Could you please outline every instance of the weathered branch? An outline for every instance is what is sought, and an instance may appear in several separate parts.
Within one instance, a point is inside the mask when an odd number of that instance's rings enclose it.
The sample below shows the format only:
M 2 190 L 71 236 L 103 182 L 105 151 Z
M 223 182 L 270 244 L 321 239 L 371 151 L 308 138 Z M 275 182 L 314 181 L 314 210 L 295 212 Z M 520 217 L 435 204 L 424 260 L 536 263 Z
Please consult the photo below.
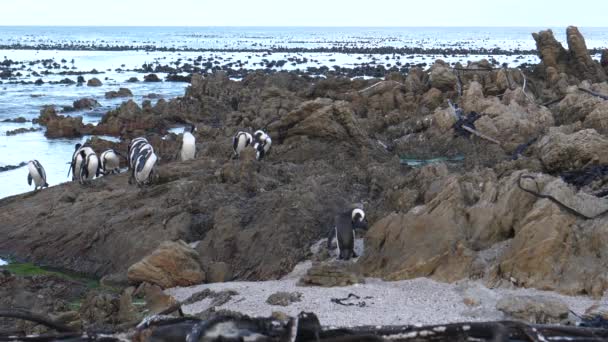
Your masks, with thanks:
M 596 97 L 598 97 L 604 100 L 608 100 L 608 96 L 598 93 L 592 91 L 581 87 L 578 87 L 578 90 L 582 91 Z
M 463 129 L 483 139 L 487 140 L 496 144 L 501 145 L 501 143 L 497 140 L 493 138 L 487 136 L 480 132 L 479 132 L 472 128 L 465 125 L 463 125 L 462 128 Z
M 59 332 L 64 332 L 68 333 L 71 332 L 75 332 L 75 330 L 69 327 L 57 322 L 53 321 L 51 318 L 25 310 L 13 310 L 15 311 L 7 310 L 0 310 L 0 317 L 12 318 L 24 320 L 33 322 L 50 328 L 55 330 Z
M 549 101 L 542 104 L 540 105 L 547 107 L 551 105 L 562 101 L 565 97 L 566 96 L 562 96 L 555 99 Z
M 519 69 L 520 73 L 524 79 L 523 85 L 522 87 L 522 91 L 526 97 L 530 102 L 535 103 L 535 102 L 526 92 L 527 79 L 525 75 L 521 69 Z
M 362 94 L 380 85 L 388 83 L 392 83 L 396 85 L 399 85 L 404 86 L 404 84 L 393 80 L 388 80 L 386 81 L 381 81 L 374 84 L 368 87 L 358 91 L 358 92 Z

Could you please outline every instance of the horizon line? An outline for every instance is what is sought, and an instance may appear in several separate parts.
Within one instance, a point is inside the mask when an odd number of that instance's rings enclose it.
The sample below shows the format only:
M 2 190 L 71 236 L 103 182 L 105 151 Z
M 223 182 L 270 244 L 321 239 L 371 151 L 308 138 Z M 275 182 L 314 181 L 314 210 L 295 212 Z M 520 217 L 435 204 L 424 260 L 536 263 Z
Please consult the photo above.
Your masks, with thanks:
M 539 28 L 543 27 L 552 28 L 566 28 L 570 26 L 574 26 L 584 28 L 608 28 L 608 26 L 591 26 L 569 25 L 543 25 L 533 26 L 523 25 L 525 26 L 511 25 L 507 26 L 501 25 L 454 25 L 422 26 L 410 26 L 388 25 L 383 26 L 369 25 L 351 26 L 353 25 L 128 25 L 96 25 L 64 24 L 58 25 L 50 24 L 40 25 L 14 24 L 8 25 L 0 23 L 0 27 L 105 27 L 109 28 L 116 27 L 155 27 L 178 28 Z

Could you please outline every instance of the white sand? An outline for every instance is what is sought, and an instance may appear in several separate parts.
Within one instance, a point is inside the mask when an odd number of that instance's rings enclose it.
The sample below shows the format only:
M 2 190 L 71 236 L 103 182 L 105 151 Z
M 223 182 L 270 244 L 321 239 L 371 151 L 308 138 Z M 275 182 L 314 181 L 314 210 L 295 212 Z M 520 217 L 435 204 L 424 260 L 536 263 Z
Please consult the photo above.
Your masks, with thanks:
M 367 278 L 365 284 L 330 288 L 296 286 L 298 279 L 311 266 L 311 262 L 306 262 L 297 266 L 292 273 L 280 280 L 259 282 L 235 282 L 208 284 L 184 288 L 175 288 L 165 291 L 181 302 L 193 294 L 206 289 L 214 291 L 233 290 L 239 293 L 227 303 L 215 309 L 231 310 L 254 316 L 268 316 L 274 311 L 279 311 L 295 316 L 302 311 L 315 312 L 324 326 L 384 325 L 395 324 L 438 324 L 450 322 L 499 320 L 504 318 L 502 313 L 495 309 L 496 302 L 504 296 L 511 295 L 542 295 L 562 299 L 571 310 L 579 314 L 597 301 L 587 297 L 570 297 L 551 292 L 528 289 L 488 289 L 478 282 L 466 281 L 454 284 L 439 283 L 425 278 L 392 282 L 387 282 L 377 279 Z M 302 300 L 285 307 L 268 305 L 265 300 L 272 294 L 281 291 L 302 293 Z M 362 298 L 353 302 L 365 301 L 365 307 L 345 306 L 330 302 L 330 298 L 346 298 L 350 292 Z M 183 307 L 186 314 L 196 314 L 209 308 L 211 300 L 205 300 Z M 481 303 L 476 306 L 468 306 L 464 304 L 464 298 L 473 298 Z M 606 297 L 601 300 L 606 303 Z M 373 298 L 363 299 L 368 296 Z

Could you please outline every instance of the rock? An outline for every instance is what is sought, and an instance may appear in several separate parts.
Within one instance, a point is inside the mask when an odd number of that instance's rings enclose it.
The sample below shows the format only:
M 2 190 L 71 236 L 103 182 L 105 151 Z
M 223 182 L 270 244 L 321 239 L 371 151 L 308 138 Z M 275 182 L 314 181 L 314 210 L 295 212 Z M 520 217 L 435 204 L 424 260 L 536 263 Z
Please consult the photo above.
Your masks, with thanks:
M 73 106 L 75 110 L 90 110 L 94 108 L 102 106 L 95 99 L 89 98 L 83 98 L 73 102 Z
M 238 295 L 238 293 L 232 290 L 228 290 L 217 292 L 212 291 L 209 289 L 205 289 L 205 290 L 195 293 L 188 298 L 186 300 L 182 301 L 182 305 L 186 305 L 195 303 L 207 299 L 211 299 L 210 307 L 215 307 L 223 305 L 229 302 L 232 297 Z
M 604 49 L 602 52 L 601 58 L 600 61 L 601 66 L 602 66 L 607 74 L 608 74 L 608 49 Z
M 164 293 L 160 287 L 155 285 L 144 286 L 144 296 L 146 303 L 146 307 L 150 313 L 154 314 L 158 314 L 178 304 L 177 300 L 173 297 L 169 295 Z
M 149 74 L 144 76 L 144 82 L 162 82 L 162 80 L 155 74 Z
M 81 84 L 86 82 L 86 81 L 83 76 L 78 76 L 77 79 L 77 83 Z
M 231 266 L 224 262 L 212 262 L 205 266 L 206 282 L 211 283 L 226 282 L 232 280 L 232 275 Z
M 23 123 L 28 122 L 28 120 L 23 117 L 18 117 L 16 118 L 10 119 L 5 119 L 0 122 L 6 122 Z
M 132 97 L 133 95 L 130 89 L 126 88 L 119 88 L 119 90 L 117 91 L 110 91 L 105 93 L 105 97 L 106 99 L 110 99 L 122 97 Z
M 421 101 L 421 104 L 425 106 L 430 110 L 433 110 L 438 107 L 442 105 L 443 101 L 443 93 L 439 90 L 436 88 L 432 88 L 424 94 Z
M 39 117 L 36 122 L 47 127 L 45 134 L 46 138 L 56 138 L 69 137 L 67 138 L 79 137 L 91 131 L 93 126 L 89 125 L 84 125 L 82 122 L 82 117 L 71 117 L 58 115 L 54 107 L 50 106 L 47 106 L 42 109 Z
M 267 298 L 266 303 L 270 305 L 277 306 L 288 306 L 293 303 L 301 301 L 302 293 L 298 292 L 278 292 L 273 294 L 272 294 Z
M 140 320 L 138 313 L 137 315 L 137 310 L 133 304 L 132 300 L 133 288 L 128 288 L 124 290 L 119 299 L 119 308 L 117 316 L 119 322 L 132 322 Z
M 455 75 L 448 67 L 441 65 L 434 64 L 431 68 L 430 81 L 432 87 L 437 89 L 441 91 L 454 91 L 456 86 L 457 80 Z
M 96 78 L 92 78 L 87 81 L 87 86 L 94 87 L 98 87 L 103 85 L 101 81 L 100 80 Z
M 127 80 L 125 81 L 129 83 L 134 83 L 139 82 L 139 79 L 136 77 L 132 77 Z
M 5 135 L 9 136 L 26 133 L 31 132 L 39 131 L 42 129 L 40 128 L 35 127 L 32 127 L 28 128 L 20 128 L 13 130 L 6 131 Z
M 604 152 L 608 147 L 608 140 L 592 129 L 587 129 L 576 132 L 572 134 L 566 134 L 561 132 L 556 129 L 551 129 L 548 134 L 539 140 L 537 144 L 538 154 L 546 169 L 551 172 L 565 171 L 579 169 L 591 164 L 604 164 L 608 163 L 608 157 Z
M 347 286 L 365 282 L 364 278 L 353 269 L 349 269 L 348 265 L 341 263 L 331 263 L 329 264 L 320 264 L 314 265 L 308 270 L 306 275 L 301 278 L 298 283 L 299 286 L 317 286 L 326 287 Z
M 115 274 L 110 274 L 103 276 L 100 280 L 100 284 L 103 286 L 113 288 L 126 288 L 128 285 L 128 279 L 126 274 L 124 273 L 113 273 Z M 69 196 L 69 193 L 64 195 Z M 74 202 L 75 198 L 71 201 Z M 66 200 L 63 201 L 70 201 L 66 199 Z
M 559 299 L 543 296 L 508 296 L 498 301 L 496 308 L 504 313 L 511 318 L 522 320 L 534 324 L 552 324 L 559 323 L 568 318 L 569 309 L 565 302 Z
M 552 77 L 551 74 L 564 73 L 575 77 L 579 80 L 589 80 L 593 82 L 604 82 L 607 78 L 606 73 L 597 62 L 593 61 L 589 55 L 584 39 L 577 28 L 573 26 L 569 26 L 566 31 L 566 36 L 568 44 L 569 50 L 564 49 L 562 45 L 555 39 L 551 30 L 542 31 L 538 33 L 533 34 L 542 63 L 545 68 L 546 77 L 551 82 L 556 82 L 555 76 Z
M 158 285 L 163 288 L 169 288 L 179 286 L 188 286 L 202 283 L 205 279 L 205 275 L 198 262 L 198 253 L 182 241 L 175 242 L 165 241 L 157 249 L 141 261 L 131 266 L 127 271 L 129 282 L 134 283 L 147 282 Z
M 79 312 L 80 316 L 85 323 L 90 324 L 94 324 L 98 326 L 105 326 L 114 324 L 118 322 L 117 316 L 120 309 L 120 301 L 119 296 L 106 293 L 100 293 L 95 291 L 91 291 L 86 296 L 81 305 Z

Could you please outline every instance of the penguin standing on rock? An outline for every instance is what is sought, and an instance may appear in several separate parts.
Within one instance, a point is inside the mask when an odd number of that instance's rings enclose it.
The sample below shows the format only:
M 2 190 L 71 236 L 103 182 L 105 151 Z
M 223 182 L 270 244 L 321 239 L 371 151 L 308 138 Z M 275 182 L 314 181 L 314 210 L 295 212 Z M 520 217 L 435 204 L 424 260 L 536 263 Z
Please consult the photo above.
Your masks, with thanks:
M 190 130 L 183 133 L 182 142 L 179 150 L 180 152 L 180 157 L 181 161 L 186 161 L 195 158 L 196 152 L 196 140 L 193 134 L 196 130 L 196 126 L 194 124 L 190 124 Z
M 155 171 L 155 165 L 158 159 L 158 158 L 152 149 L 146 148 L 147 149 L 142 149 L 136 158 L 135 162 L 129 182 L 131 184 L 134 179 L 136 183 L 139 187 L 149 184 Z
M 31 185 L 33 179 L 35 186 L 35 191 L 40 187 L 41 189 L 49 186 L 46 180 L 46 174 L 44 169 L 40 163 L 36 159 L 28 162 L 28 185 L 32 186 Z
M 81 184 L 85 184 L 86 182 L 100 176 L 101 171 L 101 167 L 99 159 L 95 153 L 90 154 L 86 155 L 85 151 L 81 151 L 80 154 L 83 160 L 81 164 L 79 176 L 79 180 Z
M 94 150 L 90 147 L 86 146 L 83 146 L 79 143 L 75 145 L 75 150 L 73 154 L 68 173 L 68 178 L 71 170 L 72 174 L 72 181 L 79 180 L 80 172 L 81 165 L 84 159 L 90 154 L 95 154 Z M 80 153 L 84 151 L 85 157 Z
M 232 142 L 234 153 L 234 158 L 238 158 L 239 157 L 241 152 L 248 146 L 252 144 L 253 140 L 253 138 L 251 134 L 247 132 L 242 131 L 238 131 L 233 138 Z
M 153 149 L 146 138 L 142 137 L 139 137 L 132 140 L 129 145 L 128 150 L 128 162 L 129 170 L 133 169 L 135 164 L 136 158 L 143 149 L 151 149 L 153 152 Z
M 119 155 L 117 152 L 112 149 L 110 149 L 103 152 L 100 157 L 101 168 L 104 175 L 119 173 L 120 164 Z
M 342 259 L 347 260 L 358 257 L 354 250 L 355 229 L 367 229 L 367 222 L 365 219 L 365 212 L 361 209 L 357 208 L 338 214 L 335 219 L 335 225 L 333 229 L 331 229 L 328 238 L 328 249 L 331 249 L 331 245 L 333 238 L 336 238 L 338 250 L 338 259 Z
M 271 138 L 267 135 L 263 135 L 260 141 L 254 143 L 254 148 L 256 151 L 256 159 L 258 160 L 262 160 L 268 153 L 270 149 L 272 142 Z

